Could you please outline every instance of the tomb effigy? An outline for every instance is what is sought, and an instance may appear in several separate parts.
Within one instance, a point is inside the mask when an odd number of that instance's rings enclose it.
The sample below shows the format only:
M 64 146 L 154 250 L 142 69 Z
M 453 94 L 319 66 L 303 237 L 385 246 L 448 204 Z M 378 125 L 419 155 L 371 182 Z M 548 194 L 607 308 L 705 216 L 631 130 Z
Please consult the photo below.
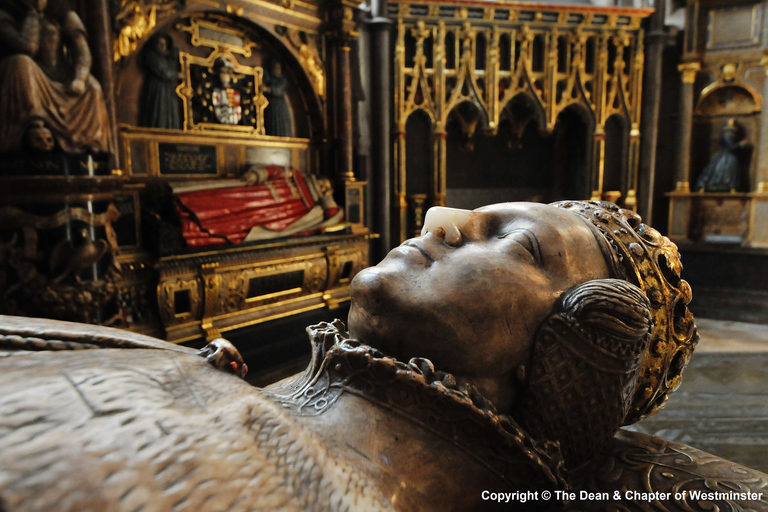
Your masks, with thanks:
M 504 506 L 516 510 L 763 510 L 768 509 L 768 476 L 678 443 L 620 429 L 658 411 L 677 387 L 699 337 L 687 305 L 691 297 L 675 246 L 633 213 L 608 203 L 571 201 L 552 204 L 508 203 L 467 211 L 434 208 L 427 215 L 422 236 L 405 242 L 376 266 L 364 270 L 354 278 L 348 327 L 337 321 L 308 328 L 314 354 L 305 372 L 259 390 L 241 379 L 247 368 L 235 349 L 221 340 L 199 352 L 139 335 L 95 326 L 5 317 L 0 320 L 0 502 L 5 510 L 482 510 Z

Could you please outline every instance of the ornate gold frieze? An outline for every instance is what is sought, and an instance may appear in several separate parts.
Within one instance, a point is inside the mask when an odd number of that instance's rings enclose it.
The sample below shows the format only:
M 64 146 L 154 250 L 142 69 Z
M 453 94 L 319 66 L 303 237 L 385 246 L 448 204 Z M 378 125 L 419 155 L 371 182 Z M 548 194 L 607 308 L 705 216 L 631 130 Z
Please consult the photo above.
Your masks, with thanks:
M 592 120 L 594 141 L 591 151 L 591 188 L 601 195 L 603 186 L 605 143 L 599 136 L 607 119 L 615 115 L 622 117 L 626 132 L 626 197 L 634 200 L 637 181 L 639 138 L 629 134 L 639 132 L 644 56 L 642 21 L 652 11 L 625 9 L 621 10 L 560 6 L 529 6 L 509 3 L 463 2 L 459 5 L 434 2 L 420 3 L 402 1 L 389 3 L 389 14 L 397 19 L 394 95 L 396 131 L 402 135 L 395 142 L 395 193 L 401 200 L 401 218 L 405 219 L 405 132 L 409 116 L 417 110 L 425 112 L 431 121 L 433 133 L 445 133 L 449 119 L 458 120 L 467 139 L 478 129 L 493 135 L 504 118 L 511 120 L 513 131 L 521 131 L 535 118 L 542 129 L 553 130 L 560 114 L 567 108 L 576 106 Z M 427 207 L 445 195 L 445 138 L 435 137 L 435 176 Z M 524 120 L 513 113 L 509 106 L 521 99 L 532 106 L 531 114 Z M 465 103 L 473 106 L 471 115 L 458 109 Z M 400 226 L 401 239 L 415 226 Z
M 299 63 L 304 69 L 311 81 L 316 94 L 321 98 L 325 98 L 325 84 L 326 80 L 324 67 L 320 54 L 318 36 L 314 34 L 310 34 L 305 31 L 294 28 L 285 27 L 281 32 L 290 45 L 299 54 Z
M 643 59 L 642 30 L 630 30 L 635 22 L 615 23 L 617 28 L 605 31 L 584 24 L 585 16 L 578 18 L 583 23 L 575 23 L 570 16 L 561 24 L 559 14 L 546 24 L 547 16 L 543 17 L 539 26 L 525 22 L 525 16 L 516 16 L 517 23 L 480 20 L 459 20 L 454 9 L 453 14 L 433 21 L 426 16 L 412 19 L 400 17 L 396 50 L 397 88 L 397 121 L 399 130 L 403 131 L 409 114 L 418 108 L 426 111 L 435 121 L 437 130 L 443 128 L 449 112 L 459 103 L 470 100 L 487 116 L 490 129 L 496 126 L 507 102 L 519 93 L 529 95 L 547 115 L 547 127 L 553 127 L 558 114 L 571 103 L 580 103 L 594 113 L 599 122 L 616 112 L 622 113 L 637 124 L 639 116 L 639 98 Z M 455 55 L 446 55 L 446 38 L 454 39 Z M 412 40 L 413 56 L 405 63 L 406 39 Z M 542 62 L 534 63 L 534 44 L 543 46 L 543 54 L 536 57 Z M 587 40 L 597 51 L 588 60 Z M 478 55 L 478 44 L 485 46 L 484 55 Z M 595 18 L 602 20 L 605 27 L 612 26 L 609 19 Z M 586 62 L 596 56 L 588 69 Z M 447 61 L 456 61 L 456 66 L 447 65 Z M 630 19 L 643 18 L 639 13 Z M 411 4 L 398 4 L 404 9 Z M 431 55 L 425 48 L 426 44 L 431 50 Z M 501 54 L 508 57 L 501 62 Z M 558 66 L 558 59 L 566 64 Z
M 113 3 L 113 29 L 115 34 L 113 42 L 113 58 L 116 63 L 122 58 L 128 56 L 137 50 L 138 42 L 152 31 L 156 25 L 158 20 L 174 14 L 180 7 L 182 2 L 178 0 L 119 0 Z

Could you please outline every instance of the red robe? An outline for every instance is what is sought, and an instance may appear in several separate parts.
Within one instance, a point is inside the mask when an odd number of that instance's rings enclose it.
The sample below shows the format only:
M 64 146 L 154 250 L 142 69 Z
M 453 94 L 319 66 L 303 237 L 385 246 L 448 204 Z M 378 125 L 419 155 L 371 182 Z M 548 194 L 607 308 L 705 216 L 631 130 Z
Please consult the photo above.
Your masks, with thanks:
M 184 237 L 189 247 L 197 247 L 225 243 L 240 243 L 248 234 L 253 227 L 260 226 L 273 231 L 282 231 L 309 212 L 316 204 L 301 172 L 295 170 L 292 177 L 287 178 L 284 167 L 272 166 L 267 169 L 271 178 L 265 183 L 258 185 L 211 189 L 177 194 L 177 207 L 182 219 Z

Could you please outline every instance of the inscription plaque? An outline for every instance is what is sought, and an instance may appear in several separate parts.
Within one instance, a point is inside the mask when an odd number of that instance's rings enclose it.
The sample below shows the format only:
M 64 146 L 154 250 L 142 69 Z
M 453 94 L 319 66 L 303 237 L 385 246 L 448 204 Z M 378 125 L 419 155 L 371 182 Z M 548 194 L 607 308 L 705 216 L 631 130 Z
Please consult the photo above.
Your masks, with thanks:
M 159 160 L 159 169 L 161 175 L 217 175 L 217 160 L 216 147 L 214 146 L 187 144 L 165 143 L 158 144 Z

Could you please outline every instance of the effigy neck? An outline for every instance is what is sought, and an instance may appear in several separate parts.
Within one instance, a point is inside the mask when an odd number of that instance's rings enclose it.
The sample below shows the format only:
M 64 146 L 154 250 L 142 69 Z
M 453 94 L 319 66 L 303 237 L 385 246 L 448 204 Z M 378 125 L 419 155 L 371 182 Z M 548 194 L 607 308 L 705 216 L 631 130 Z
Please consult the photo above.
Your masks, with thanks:
M 324 323 L 308 328 L 313 348 L 312 360 L 304 373 L 265 389 L 265 393 L 295 420 L 314 432 L 328 445 L 362 454 L 370 471 L 375 474 L 380 471 L 401 475 L 398 481 L 418 480 L 417 472 L 423 469 L 425 452 L 443 454 L 440 464 L 448 475 L 466 473 L 463 479 L 475 480 L 478 486 L 493 484 L 512 490 L 537 490 L 566 488 L 562 459 L 557 446 L 550 442 L 541 443 L 533 439 L 510 417 L 498 414 L 492 404 L 471 386 L 457 382 L 453 375 L 436 370 L 429 360 L 416 357 L 405 363 L 349 337 L 342 322 Z M 422 468 L 406 462 L 408 450 L 419 452 L 412 454 Z M 401 459 L 403 467 L 379 467 L 380 460 L 390 461 L 385 466 L 396 466 Z M 445 464 L 445 459 L 457 459 L 450 464 Z M 430 487 L 429 492 L 444 492 Z M 408 441 L 402 445 L 397 442 L 401 439 Z

